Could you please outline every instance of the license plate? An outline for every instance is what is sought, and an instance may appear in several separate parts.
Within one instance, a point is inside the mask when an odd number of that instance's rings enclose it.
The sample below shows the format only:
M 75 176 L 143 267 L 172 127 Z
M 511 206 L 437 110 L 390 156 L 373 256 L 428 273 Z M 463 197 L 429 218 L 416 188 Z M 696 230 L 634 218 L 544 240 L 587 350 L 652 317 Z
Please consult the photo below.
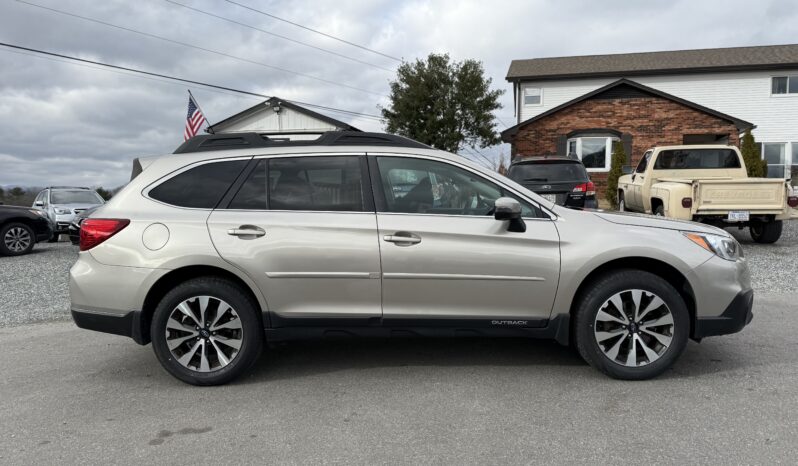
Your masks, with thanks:
M 726 218 L 730 221 L 748 221 L 749 219 L 749 212 L 747 211 L 730 211 L 728 214 L 728 218 Z
M 556 203 L 556 195 L 554 194 L 542 194 L 542 197 L 551 202 Z

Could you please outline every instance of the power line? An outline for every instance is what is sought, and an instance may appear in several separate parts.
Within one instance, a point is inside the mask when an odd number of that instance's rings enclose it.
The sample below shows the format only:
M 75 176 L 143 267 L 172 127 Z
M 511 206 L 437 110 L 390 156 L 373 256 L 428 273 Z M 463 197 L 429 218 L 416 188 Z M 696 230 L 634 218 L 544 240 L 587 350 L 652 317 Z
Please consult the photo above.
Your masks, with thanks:
M 91 60 L 76 57 L 7 43 L 0 42 L 0 46 L 64 59 L 76 62 L 100 66 L 112 69 L 136 73 L 157 78 L 161 78 L 214 89 L 263 98 L 267 98 L 272 97 L 267 95 L 199 81 L 193 80 L 127 67 Z M 380 121 L 384 119 L 380 116 L 323 106 L 286 99 L 286 101 L 300 105 L 315 107 L 361 117 L 371 118 Z M 71 63 L 76 65 L 79 63 Z
M 146 32 L 140 31 L 99 20 L 52 8 L 28 2 L 24 0 L 16 0 L 17 2 L 64 15 L 127 31 L 148 37 L 191 48 L 207 52 L 248 63 L 257 65 L 329 84 L 383 97 L 388 97 L 375 92 L 303 73 L 236 56 L 219 51 L 171 39 Z
M 340 38 L 303 25 L 274 15 L 266 12 L 232 0 L 226 0 L 227 2 L 271 18 L 287 23 L 305 30 L 310 31 L 323 36 L 376 54 L 397 61 L 401 63 L 402 59 L 395 57 L 361 45 Z
M 471 147 L 467 148 L 471 151 L 473 155 L 477 155 L 487 162 L 489 165 L 489 167 L 492 171 L 494 163 L 478 150 L 475 148 Z
M 474 152 L 467 151 L 468 147 L 464 147 L 462 150 L 460 155 L 462 155 L 465 157 L 469 160 L 473 162 L 477 163 L 487 169 L 492 170 L 492 166 L 488 164 L 487 166 L 485 162 L 484 162 L 478 158 L 476 158 L 476 154 L 472 153 Z M 466 154 L 471 156 L 470 157 L 466 157 Z
M 171 0 L 163 0 L 169 3 L 175 5 L 209 16 L 258 31 L 265 34 L 317 50 L 343 58 L 352 61 L 393 73 L 393 70 L 368 62 L 357 59 L 334 51 L 329 50 L 285 36 L 268 31 L 251 25 L 228 18 Z

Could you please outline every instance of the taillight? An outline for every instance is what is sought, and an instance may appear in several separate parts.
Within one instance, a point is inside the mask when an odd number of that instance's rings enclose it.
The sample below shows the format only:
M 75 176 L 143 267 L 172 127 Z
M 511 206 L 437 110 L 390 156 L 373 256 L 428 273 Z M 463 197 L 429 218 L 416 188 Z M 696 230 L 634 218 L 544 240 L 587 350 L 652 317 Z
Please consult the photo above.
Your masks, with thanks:
M 692 198 L 686 197 L 682 199 L 681 203 L 683 208 L 691 208 L 692 206 L 692 202 L 693 202 Z
M 86 251 L 102 243 L 126 227 L 131 221 L 127 219 L 97 219 L 89 218 L 82 222 L 80 230 L 80 251 Z
M 586 196 L 595 195 L 595 187 L 594 183 L 589 181 L 589 182 L 578 185 L 574 187 L 573 192 L 584 192 Z
M 798 196 L 789 196 L 787 202 L 790 207 L 794 208 L 798 207 Z

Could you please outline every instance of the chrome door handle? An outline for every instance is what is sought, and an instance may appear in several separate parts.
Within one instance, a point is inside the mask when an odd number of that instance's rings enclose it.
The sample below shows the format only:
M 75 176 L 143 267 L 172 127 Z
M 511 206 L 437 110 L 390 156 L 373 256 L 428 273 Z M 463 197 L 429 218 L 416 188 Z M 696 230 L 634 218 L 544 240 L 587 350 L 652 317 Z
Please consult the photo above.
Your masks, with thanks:
M 254 226 L 246 225 L 242 225 L 241 227 L 227 230 L 227 234 L 232 236 L 245 237 L 261 237 L 266 235 L 265 230 Z
M 408 245 L 417 244 L 421 242 L 421 238 L 415 235 L 410 236 L 408 235 L 386 235 L 383 237 L 383 241 L 395 243 L 398 245 Z

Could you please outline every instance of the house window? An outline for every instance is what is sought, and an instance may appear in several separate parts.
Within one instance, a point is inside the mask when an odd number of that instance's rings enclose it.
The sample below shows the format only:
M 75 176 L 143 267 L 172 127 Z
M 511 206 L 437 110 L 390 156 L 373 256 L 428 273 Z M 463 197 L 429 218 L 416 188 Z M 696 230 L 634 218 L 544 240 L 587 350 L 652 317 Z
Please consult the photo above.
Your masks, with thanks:
M 610 162 L 612 150 L 612 143 L 620 139 L 613 137 L 581 137 L 568 140 L 568 150 L 569 154 L 575 153 L 589 171 L 594 172 L 608 171 L 610 166 Z
M 794 187 L 798 187 L 798 141 L 796 141 L 791 143 L 792 153 L 792 160 L 790 176 L 791 176 L 791 185 Z
M 542 90 L 539 88 L 530 88 L 528 87 L 524 89 L 524 106 L 538 106 L 542 105 Z
M 772 77 L 772 95 L 798 94 L 798 75 L 793 76 L 784 76 Z
M 785 167 L 786 145 L 785 143 L 763 143 L 762 153 L 763 155 L 763 159 L 767 161 L 767 178 L 786 178 Z

